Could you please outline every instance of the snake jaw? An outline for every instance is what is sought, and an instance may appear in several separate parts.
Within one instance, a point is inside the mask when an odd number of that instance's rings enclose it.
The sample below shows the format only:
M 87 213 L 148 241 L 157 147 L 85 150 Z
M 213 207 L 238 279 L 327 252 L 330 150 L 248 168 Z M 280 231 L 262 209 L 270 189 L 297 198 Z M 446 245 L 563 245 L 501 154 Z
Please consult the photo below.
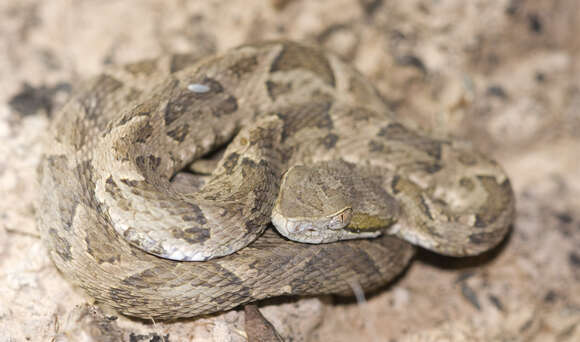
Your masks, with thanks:
M 381 235 L 381 231 L 353 231 L 348 228 L 354 215 L 352 207 L 346 207 L 332 214 L 317 218 L 311 217 L 290 217 L 283 215 L 276 206 L 272 212 L 271 221 L 280 234 L 291 240 L 299 242 L 319 244 L 320 243 L 328 243 L 343 240 L 363 238 L 372 238 Z
M 327 230 L 331 230 L 335 231 L 343 229 L 349 225 L 353 216 L 353 211 L 351 207 L 345 207 L 337 212 L 320 218 L 306 217 L 289 217 L 285 216 L 277 210 L 273 210 L 272 217 L 272 222 L 278 230 L 282 230 L 287 234 L 296 234 L 307 233 L 316 235 L 316 232 L 323 232 Z

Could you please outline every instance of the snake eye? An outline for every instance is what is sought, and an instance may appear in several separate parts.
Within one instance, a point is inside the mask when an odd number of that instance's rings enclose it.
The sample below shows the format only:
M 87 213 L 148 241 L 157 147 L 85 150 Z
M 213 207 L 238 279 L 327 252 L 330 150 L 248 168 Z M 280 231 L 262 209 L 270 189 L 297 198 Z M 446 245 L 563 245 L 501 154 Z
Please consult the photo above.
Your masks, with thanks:
M 332 217 L 328 225 L 328 228 L 334 230 L 338 230 L 346 227 L 351 222 L 352 216 L 352 209 L 350 208 L 345 208 L 337 214 Z

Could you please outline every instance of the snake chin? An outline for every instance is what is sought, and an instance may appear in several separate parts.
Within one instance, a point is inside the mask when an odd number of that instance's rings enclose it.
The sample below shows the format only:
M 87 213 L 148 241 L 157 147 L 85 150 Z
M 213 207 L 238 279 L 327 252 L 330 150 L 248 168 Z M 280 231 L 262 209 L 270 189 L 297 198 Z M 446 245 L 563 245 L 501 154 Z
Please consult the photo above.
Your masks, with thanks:
M 382 233 L 378 231 L 354 231 L 348 228 L 353 216 L 353 212 L 352 208 L 346 208 L 332 215 L 316 219 L 303 217 L 293 218 L 289 218 L 281 214 L 275 209 L 272 214 L 272 222 L 274 226 L 280 234 L 289 239 L 298 242 L 315 244 L 328 243 L 344 240 L 378 237 Z

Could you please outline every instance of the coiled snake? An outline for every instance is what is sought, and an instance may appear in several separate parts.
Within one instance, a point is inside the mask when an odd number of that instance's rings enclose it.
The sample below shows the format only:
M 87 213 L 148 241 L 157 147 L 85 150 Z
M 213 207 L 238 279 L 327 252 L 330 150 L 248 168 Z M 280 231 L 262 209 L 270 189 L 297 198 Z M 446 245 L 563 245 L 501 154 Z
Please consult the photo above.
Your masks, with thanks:
M 442 254 L 458 256 L 478 254 L 491 248 L 505 236 L 514 213 L 514 198 L 508 178 L 496 163 L 459 141 L 435 139 L 399 124 L 369 81 L 333 55 L 295 42 L 269 42 L 243 46 L 195 61 L 183 55 L 143 61 L 111 70 L 86 83 L 52 121 L 39 170 L 41 194 L 38 206 L 38 224 L 57 268 L 95 299 L 129 316 L 160 319 L 191 317 L 224 310 L 264 298 L 282 295 L 348 294 L 354 281 L 366 290 L 379 287 L 399 273 L 413 256 L 415 244 Z M 196 176 L 182 170 L 210 163 L 212 175 Z M 279 234 L 269 227 L 271 220 L 278 228 Z M 204 157 L 213 154 L 216 162 Z

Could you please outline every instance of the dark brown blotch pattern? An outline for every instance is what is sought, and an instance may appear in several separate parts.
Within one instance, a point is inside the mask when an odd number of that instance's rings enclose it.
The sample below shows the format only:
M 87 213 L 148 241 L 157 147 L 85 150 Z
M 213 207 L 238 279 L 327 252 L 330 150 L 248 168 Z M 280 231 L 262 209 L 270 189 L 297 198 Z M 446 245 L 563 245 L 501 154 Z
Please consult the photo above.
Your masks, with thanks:
M 467 177 L 464 177 L 460 179 L 459 184 L 460 186 L 468 191 L 473 191 L 475 188 L 475 184 L 472 179 L 471 179 Z
M 193 203 L 189 203 L 190 213 L 183 216 L 184 221 L 193 221 L 198 223 L 204 226 L 207 222 L 207 220 L 203 213 L 203 212 L 199 206 Z
M 215 268 L 212 273 L 216 275 L 214 286 L 221 286 L 225 289 L 230 287 L 236 291 L 225 291 L 226 295 L 216 297 L 212 299 L 219 307 L 231 303 L 244 303 L 248 298 L 252 298 L 252 291 L 244 284 L 248 283 L 239 277 L 239 276 L 216 263 L 211 265 Z
M 441 146 L 442 142 L 419 135 L 398 123 L 392 123 L 380 129 L 376 136 L 391 141 L 398 141 L 413 146 L 413 147 L 426 153 L 437 160 L 441 160 Z
M 76 185 L 82 189 L 81 191 L 72 190 L 71 193 L 78 195 L 73 198 L 74 201 L 79 201 L 87 207 L 90 208 L 100 209 L 100 206 L 96 200 L 95 191 L 95 185 L 94 181 L 95 177 L 95 169 L 90 161 L 83 161 L 77 165 L 73 171 L 74 179 L 79 181 Z M 62 189 L 66 189 L 70 186 L 68 186 Z
M 258 165 L 256 162 L 246 157 L 242 157 L 244 158 L 239 162 L 241 169 L 242 177 L 246 179 L 249 179 L 249 177 L 254 177 L 257 173 L 258 175 L 259 170 L 257 169 Z M 264 160 L 260 160 L 259 164 L 263 166 L 263 164 L 267 162 Z
M 267 81 L 266 82 L 266 87 L 269 97 L 274 101 L 279 97 L 284 95 L 287 94 L 292 91 L 292 84 L 288 82 L 276 82 L 269 80 Z
M 116 201 L 116 205 L 121 209 L 128 212 L 132 210 L 133 208 L 130 202 L 123 196 L 121 191 L 118 185 L 112 178 L 113 177 L 108 177 L 105 183 L 105 190 L 109 195 L 113 199 Z M 124 179 L 123 183 L 127 184 L 128 181 Z
M 211 233 L 209 229 L 195 226 L 193 226 L 185 229 L 177 228 L 170 230 L 171 234 L 174 238 L 183 240 L 188 242 L 192 244 L 202 244 L 211 237 Z
M 144 289 L 151 288 L 152 284 L 159 283 L 159 273 L 163 273 L 163 270 L 157 267 L 153 267 L 127 277 L 120 282 L 128 286 L 133 287 L 140 289 Z
M 238 78 L 241 78 L 248 74 L 252 73 L 258 65 L 258 61 L 256 56 L 248 56 L 250 57 L 245 57 L 239 60 L 228 68 L 229 72 L 230 72 Z
M 391 183 L 391 187 L 394 194 L 404 193 L 405 194 L 413 199 L 413 202 L 418 204 L 418 209 L 426 216 L 433 221 L 433 216 L 427 203 L 425 198 L 422 193 L 422 190 L 417 184 L 406 178 L 403 178 L 399 176 L 394 176 Z
M 140 183 L 140 182 L 136 180 L 132 180 L 124 178 L 120 180 L 122 183 L 130 187 L 135 187 L 139 185 Z
M 99 264 L 107 263 L 112 264 L 120 261 L 121 257 L 119 253 L 120 250 L 110 247 L 114 245 L 114 241 L 107 241 L 111 243 L 104 243 L 98 238 L 98 234 L 93 231 L 89 230 L 86 234 L 85 241 L 87 247 L 86 252 Z
M 427 163 L 423 166 L 423 170 L 428 173 L 430 174 L 434 174 L 440 171 L 443 167 L 441 164 L 437 163 Z
M 161 158 L 154 155 L 150 155 L 146 156 L 137 156 L 135 160 L 135 163 L 137 167 L 142 173 L 147 173 L 145 172 L 151 171 L 156 172 L 159 167 L 161 163 Z
M 285 43 L 279 55 L 277 56 L 272 64 L 270 72 L 287 71 L 296 69 L 300 69 L 312 72 L 315 75 L 319 77 L 327 84 L 333 88 L 335 85 L 335 77 L 329 62 L 324 54 L 319 50 L 293 43 Z
M 331 149 L 335 147 L 338 140 L 339 140 L 339 136 L 335 134 L 331 133 L 330 133 L 321 139 L 321 141 L 322 145 L 326 147 L 327 149 Z
M 368 146 L 370 152 L 382 152 L 384 149 L 385 148 L 384 144 L 381 143 L 375 140 L 370 140 Z
M 116 184 L 112 178 L 112 176 L 109 176 L 106 181 L 105 184 L 105 191 L 114 198 L 116 197 L 119 192 L 120 194 L 120 189 L 117 184 Z
M 182 143 L 186 138 L 189 133 L 190 128 L 188 123 L 178 126 L 173 129 L 172 129 L 167 132 L 167 136 L 179 143 Z
M 493 176 L 477 176 L 477 178 L 484 188 L 488 197 L 476 216 L 475 227 L 481 228 L 485 228 L 493 224 L 504 211 L 508 208 L 513 197 L 512 189 L 509 180 L 506 179 L 503 183 L 499 184 Z
M 237 111 L 238 107 L 237 99 L 233 96 L 229 96 L 222 101 L 218 102 L 218 104 L 212 112 L 213 112 L 214 116 L 219 117 L 223 115 L 227 115 Z
M 225 159 L 223 166 L 225 170 L 227 175 L 231 175 L 232 174 L 235 167 L 238 163 L 240 156 L 239 154 L 234 152 L 234 153 L 229 154 Z
M 475 156 L 465 153 L 461 153 L 458 157 L 458 161 L 462 164 L 466 166 L 473 166 L 477 164 L 477 160 Z
M 419 201 L 418 203 L 420 203 L 419 208 L 423 213 L 426 216 L 431 220 L 434 220 L 434 218 L 426 201 L 424 196 L 419 195 L 418 197 Z
M 147 143 L 148 141 L 151 137 L 153 133 L 153 129 L 152 125 L 148 122 L 147 122 L 143 125 L 142 125 L 140 129 L 136 131 L 135 136 L 135 142 L 138 143 Z
M 282 137 L 282 141 L 294 135 L 302 129 L 308 127 L 315 127 L 323 129 L 332 129 L 334 124 L 329 112 L 333 102 L 322 101 L 324 102 L 313 102 L 305 103 L 281 109 L 276 114 L 283 122 Z

